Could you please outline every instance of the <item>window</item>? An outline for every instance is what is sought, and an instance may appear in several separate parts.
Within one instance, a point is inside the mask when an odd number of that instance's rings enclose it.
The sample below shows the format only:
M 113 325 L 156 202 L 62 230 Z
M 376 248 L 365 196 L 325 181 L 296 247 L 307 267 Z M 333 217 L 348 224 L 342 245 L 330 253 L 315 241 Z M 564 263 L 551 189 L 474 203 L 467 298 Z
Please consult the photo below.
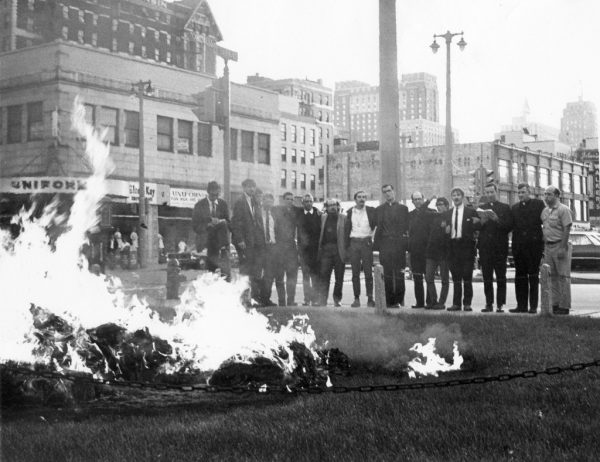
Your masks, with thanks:
M 107 129 L 106 139 L 110 144 L 115 145 L 119 145 L 118 130 L 118 110 L 114 108 L 104 107 L 100 107 L 99 120 L 98 120 L 101 130 Z
M 282 147 L 281 150 L 281 160 L 282 162 L 286 162 L 287 160 L 287 149 L 284 147 Z
M 519 166 L 517 162 L 513 162 L 512 165 L 512 183 L 516 184 L 517 183 L 520 181 L 519 176 Z
M 166 151 L 173 152 L 173 119 L 168 117 L 157 116 L 157 149 L 162 151 Z
M 198 123 L 198 156 L 212 157 L 212 128 L 210 124 L 202 123 Z M 191 130 L 190 132 L 190 152 L 192 152 L 191 139 L 192 139 Z M 231 147 L 234 145 L 230 144 L 230 155 L 231 153 Z M 237 138 L 236 140 L 236 151 L 237 149 Z
M 578 175 L 573 175 L 573 181 L 574 185 L 573 192 L 577 194 L 584 194 L 583 188 L 582 177 Z
M 330 131 L 328 127 L 326 130 L 326 138 L 329 139 L 330 137 Z
M 315 146 L 315 138 L 316 134 L 315 129 L 310 129 L 310 144 L 311 146 Z
M 310 176 L 310 189 L 311 191 L 315 191 L 316 187 L 316 181 L 315 176 L 316 175 L 312 174 Z
M 305 127 L 301 127 L 300 130 L 300 142 L 301 144 L 305 144 L 306 142 L 306 131 Z
M 293 163 L 297 163 L 297 150 L 294 148 L 292 148 L 291 151 L 291 162 Z
M 302 164 L 306 164 L 306 152 L 303 150 L 301 150 L 300 153 L 300 163 Z
M 291 174 L 291 188 L 297 188 L 297 176 L 296 171 L 292 171 Z
M 296 125 L 291 125 L 291 140 L 292 142 L 296 142 L 297 140 L 297 129 Z
M 499 182 L 508 183 L 509 183 L 509 163 L 507 160 L 501 159 L 498 162 L 498 172 Z
M 7 109 L 7 143 L 20 143 L 22 140 L 22 106 L 18 105 L 19 106 L 9 106 Z
M 258 133 L 258 163 L 266 164 L 270 164 L 270 135 L 266 134 Z
M 550 185 L 549 184 L 549 170 L 546 168 L 540 168 L 540 174 L 539 185 L 541 188 L 545 188 Z
M 559 184 L 560 172 L 555 170 L 552 170 L 551 176 L 552 178 L 552 185 L 556 187 L 559 187 Z
M 562 176 L 562 192 L 571 192 L 571 174 L 563 171 Z
M 64 40 L 68 40 L 69 31 L 68 27 L 64 26 L 63 26 L 61 30 L 61 33 L 62 37 Z
M 306 189 L 306 174 L 302 173 L 300 175 L 300 189 Z
M 287 137 L 287 127 L 285 123 L 281 123 L 280 125 L 281 139 L 282 141 L 286 141 Z
M 192 129 L 193 125 L 192 121 L 178 120 L 178 129 L 177 148 L 177 152 L 180 153 L 190 154 L 193 150 L 193 144 L 192 140 L 193 136 Z
M 231 160 L 237 160 L 238 156 L 237 154 L 238 152 L 238 130 L 234 128 L 231 128 L 230 143 L 230 156 Z
M 254 132 L 242 130 L 241 156 L 241 160 L 245 162 L 254 162 Z
M 281 187 L 287 187 L 287 171 L 282 169 L 281 172 L 281 182 L 280 180 Z
M 27 140 L 30 141 L 39 140 L 43 139 L 44 132 L 43 115 L 42 106 L 42 102 L 35 102 L 27 104 Z
M 322 138 L 323 136 L 323 131 L 322 127 L 319 127 L 319 138 Z
M 134 111 L 125 111 L 124 141 L 124 145 L 128 147 L 139 147 L 139 113 Z
M 316 165 L 315 164 L 315 153 L 314 151 L 310 151 L 309 154 L 309 164 L 312 166 Z

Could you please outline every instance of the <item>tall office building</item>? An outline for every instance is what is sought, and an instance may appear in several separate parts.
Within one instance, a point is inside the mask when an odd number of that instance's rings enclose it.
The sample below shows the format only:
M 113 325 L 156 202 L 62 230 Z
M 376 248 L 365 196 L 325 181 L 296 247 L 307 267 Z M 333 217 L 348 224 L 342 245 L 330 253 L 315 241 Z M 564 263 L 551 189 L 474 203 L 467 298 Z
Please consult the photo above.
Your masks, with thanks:
M 577 102 L 568 102 L 563 112 L 563 116 L 561 119 L 561 126 L 560 141 L 561 141 L 575 148 L 579 146 L 583 139 L 596 137 L 598 136 L 597 113 L 595 103 L 588 101 L 583 101 L 581 97 Z

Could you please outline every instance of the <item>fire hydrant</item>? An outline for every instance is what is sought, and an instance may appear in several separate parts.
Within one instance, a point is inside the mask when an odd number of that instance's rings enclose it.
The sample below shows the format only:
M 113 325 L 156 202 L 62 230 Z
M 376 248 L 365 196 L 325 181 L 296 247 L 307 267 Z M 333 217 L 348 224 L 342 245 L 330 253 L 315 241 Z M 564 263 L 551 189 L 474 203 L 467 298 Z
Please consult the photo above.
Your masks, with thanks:
M 167 269 L 166 292 L 166 299 L 179 299 L 179 291 L 180 283 L 182 278 L 180 274 L 181 269 L 178 261 L 175 257 L 168 260 Z

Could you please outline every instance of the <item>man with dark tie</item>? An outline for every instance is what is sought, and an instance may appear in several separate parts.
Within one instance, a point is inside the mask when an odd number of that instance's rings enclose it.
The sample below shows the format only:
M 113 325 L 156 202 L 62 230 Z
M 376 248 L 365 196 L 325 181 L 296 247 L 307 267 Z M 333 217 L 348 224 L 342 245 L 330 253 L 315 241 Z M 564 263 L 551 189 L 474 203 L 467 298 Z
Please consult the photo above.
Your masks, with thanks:
M 385 202 L 377 207 L 377 224 L 374 242 L 374 249 L 379 251 L 379 259 L 384 271 L 384 280 L 386 299 L 387 308 L 398 308 L 404 304 L 405 288 L 404 272 L 406 265 L 407 236 L 409 219 L 409 212 L 406 206 L 397 202 L 395 196 L 395 190 L 391 184 L 386 184 L 381 187 Z
M 318 292 L 319 262 L 317 258 L 319 238 L 321 223 L 320 213 L 313 205 L 314 200 L 312 194 L 307 194 L 303 197 L 302 204 L 303 208 L 298 211 L 298 249 L 302 271 L 304 300 L 303 306 L 318 305 Z
M 471 305 L 473 295 L 472 276 L 476 251 L 475 246 L 475 231 L 479 229 L 480 221 L 475 210 L 471 207 L 464 206 L 464 191 L 458 187 L 451 190 L 451 197 L 454 207 L 448 212 L 447 219 L 448 226 L 446 231 L 450 234 L 449 265 L 453 283 L 453 305 L 446 310 L 451 311 L 460 311 L 462 306 L 464 311 L 472 311 Z
M 274 227 L 275 237 L 275 255 L 272 261 L 275 262 L 274 273 L 279 306 L 296 306 L 295 298 L 298 272 L 298 254 L 296 242 L 298 211 L 294 205 L 294 195 L 290 191 L 283 194 L 284 205 L 272 208 L 275 223 Z
M 320 305 L 326 306 L 327 301 L 332 270 L 334 272 L 335 280 L 333 292 L 334 307 L 340 307 L 341 303 L 345 262 L 346 246 L 345 237 L 345 226 L 346 216 L 339 213 L 340 205 L 336 199 L 327 199 L 325 203 L 327 212 L 321 216 L 321 225 L 318 252 L 318 259 L 320 263 Z
M 262 263 L 261 286 L 259 300 L 262 306 L 276 306 L 271 300 L 272 285 L 281 263 L 278 253 L 277 245 L 276 226 L 276 221 L 274 217 L 274 199 L 273 195 L 269 193 L 265 193 L 262 197 L 260 211 L 265 240 L 265 251 L 261 258 Z
M 408 248 L 411 270 L 413 275 L 414 291 L 416 301 L 412 308 L 425 308 L 425 304 L 429 307 L 433 306 L 436 300 L 431 300 L 428 291 L 425 297 L 424 284 L 424 278 L 426 270 L 426 251 L 430 230 L 431 223 L 434 211 L 428 208 L 429 201 L 425 201 L 421 192 L 416 191 L 411 195 L 411 199 L 415 207 L 409 214 L 409 231 Z
M 261 293 L 260 281 L 265 248 L 265 237 L 260 207 L 255 198 L 256 184 L 253 179 L 247 179 L 242 183 L 243 195 L 234 203 L 231 225 L 233 243 L 238 253 L 240 265 L 240 274 L 248 276 L 250 281 L 250 296 L 260 303 Z
M 539 269 L 544 249 L 541 214 L 545 207 L 543 200 L 530 197 L 530 186 L 521 182 L 518 186 L 518 196 L 519 202 L 513 205 L 511 210 L 513 223 L 512 242 L 512 250 L 515 268 L 515 288 L 517 303 L 517 307 L 508 311 L 512 313 L 521 313 L 528 312 L 534 315 L 537 311 L 539 295 Z
M 192 227 L 196 234 L 196 251 L 201 252 L 205 247 L 207 250 L 207 269 L 212 272 L 219 270 L 221 274 L 225 276 L 227 281 L 230 281 L 231 273 L 229 254 L 230 236 L 229 225 L 230 221 L 229 214 L 228 205 L 223 199 L 219 199 L 221 189 L 219 185 L 216 181 L 210 181 L 207 186 L 207 190 L 208 196 L 202 199 L 195 204 L 192 216 Z
M 506 303 L 506 279 L 508 248 L 508 235 L 512 228 L 512 217 L 509 205 L 497 200 L 497 187 L 494 183 L 485 186 L 483 199 L 484 203 L 480 205 L 477 211 L 481 221 L 481 227 L 478 238 L 479 260 L 481 265 L 486 305 L 482 312 L 493 312 L 494 294 L 493 280 L 495 272 L 497 286 L 496 299 L 496 312 L 502 312 L 503 307 Z

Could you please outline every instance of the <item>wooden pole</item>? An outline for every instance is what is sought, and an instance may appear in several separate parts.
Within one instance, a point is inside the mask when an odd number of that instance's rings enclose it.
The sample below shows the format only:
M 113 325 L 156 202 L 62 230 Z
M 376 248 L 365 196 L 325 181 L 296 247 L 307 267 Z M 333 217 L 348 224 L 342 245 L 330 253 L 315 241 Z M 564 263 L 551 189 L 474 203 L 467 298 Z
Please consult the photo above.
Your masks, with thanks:
M 374 268 L 375 309 L 375 314 L 384 314 L 386 311 L 386 302 L 384 277 L 383 266 L 380 264 L 376 264 Z
M 544 263 L 541 267 L 541 275 L 540 279 L 541 287 L 541 295 L 540 314 L 544 316 L 550 316 L 553 314 L 552 311 L 551 288 L 550 281 L 550 266 Z

